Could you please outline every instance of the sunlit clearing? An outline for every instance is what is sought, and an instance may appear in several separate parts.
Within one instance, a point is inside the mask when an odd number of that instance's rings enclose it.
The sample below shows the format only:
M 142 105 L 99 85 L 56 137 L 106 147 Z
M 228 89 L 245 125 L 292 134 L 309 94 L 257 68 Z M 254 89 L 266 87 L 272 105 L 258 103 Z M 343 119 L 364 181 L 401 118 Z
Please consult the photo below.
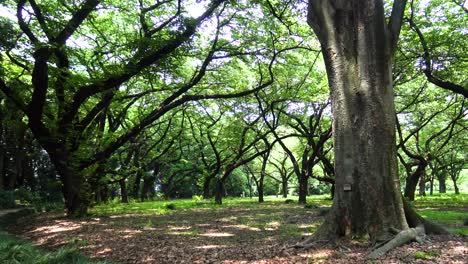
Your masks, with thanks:
M 135 234 L 142 233 L 142 231 L 140 230 L 129 229 L 125 229 L 117 232 L 121 233 L 130 234 Z M 115 232 L 115 230 L 112 231 Z
M 226 248 L 226 245 L 203 245 L 205 246 L 200 246 L 194 247 L 197 249 L 209 249 L 222 248 Z
M 202 234 L 199 236 L 214 237 L 231 237 L 235 235 L 230 233 L 216 232 L 209 232 L 207 233 Z
M 57 221 L 55 225 L 46 226 L 38 228 L 37 228 L 31 232 L 43 232 L 47 234 L 50 233 L 56 233 L 60 232 L 69 231 L 75 230 L 80 228 L 83 226 L 80 224 L 63 221 Z
M 110 248 L 104 248 L 104 249 L 96 253 L 97 255 L 101 255 L 112 252 L 113 250 Z
M 317 250 L 313 252 L 309 253 L 305 253 L 299 254 L 301 256 L 306 258 L 317 259 L 324 259 L 331 256 L 333 252 L 332 250 L 327 249 L 323 249 L 321 250 Z
M 171 230 L 177 230 L 175 231 L 180 230 L 188 230 L 192 228 L 191 226 L 173 226 L 168 228 Z
M 447 255 L 448 254 L 455 254 L 459 255 L 458 254 L 462 255 L 466 254 L 467 251 L 468 253 L 468 247 L 466 246 L 458 246 L 448 249 Z
M 261 229 L 260 228 L 252 227 L 246 225 L 242 225 L 238 224 L 240 225 L 226 225 L 221 227 L 226 228 L 233 228 L 242 230 L 257 231 L 261 231 Z

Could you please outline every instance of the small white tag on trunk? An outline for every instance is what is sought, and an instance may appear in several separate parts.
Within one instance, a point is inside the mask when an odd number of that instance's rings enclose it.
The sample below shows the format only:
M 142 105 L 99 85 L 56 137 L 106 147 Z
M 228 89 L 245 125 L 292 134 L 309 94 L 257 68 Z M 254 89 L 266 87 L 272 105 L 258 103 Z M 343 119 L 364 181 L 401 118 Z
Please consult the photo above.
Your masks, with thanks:
M 352 184 L 346 183 L 345 183 L 343 187 L 343 190 L 346 191 L 351 191 L 352 190 L 351 185 Z

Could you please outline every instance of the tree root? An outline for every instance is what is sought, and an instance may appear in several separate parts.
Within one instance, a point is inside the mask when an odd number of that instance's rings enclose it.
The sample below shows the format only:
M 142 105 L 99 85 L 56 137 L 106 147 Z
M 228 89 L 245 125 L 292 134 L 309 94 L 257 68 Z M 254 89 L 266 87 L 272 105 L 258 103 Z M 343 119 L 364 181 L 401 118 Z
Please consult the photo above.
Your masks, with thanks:
M 368 258 L 374 259 L 380 257 L 384 255 L 391 250 L 407 243 L 414 240 L 421 241 L 425 234 L 425 230 L 423 225 L 419 225 L 419 226 L 400 231 L 395 237 L 372 251 L 369 255 Z
M 314 248 L 317 244 L 321 243 L 325 243 L 330 241 L 328 240 L 316 240 L 308 239 L 301 243 L 298 243 L 290 247 L 297 249 L 307 250 L 311 248 Z

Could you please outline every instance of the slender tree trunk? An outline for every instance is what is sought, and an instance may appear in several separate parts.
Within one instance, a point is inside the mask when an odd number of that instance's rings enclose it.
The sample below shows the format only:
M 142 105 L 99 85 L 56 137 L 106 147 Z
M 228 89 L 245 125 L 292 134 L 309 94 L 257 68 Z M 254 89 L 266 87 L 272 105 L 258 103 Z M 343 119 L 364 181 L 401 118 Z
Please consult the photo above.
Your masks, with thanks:
M 330 193 L 331 191 L 331 198 L 333 201 L 335 194 L 335 184 L 331 184 Z
M 404 229 L 409 228 L 405 218 L 397 171 L 395 125 L 395 113 L 392 78 L 392 54 L 382 1 L 310 0 L 308 21 L 320 41 L 325 62 L 331 94 L 333 118 L 333 129 L 336 187 L 332 208 L 325 222 L 316 233 L 316 237 L 323 237 L 327 239 L 334 236 L 369 237 L 372 241 L 383 235 L 388 235 L 389 228 Z
M 419 195 L 422 196 L 426 196 L 426 174 L 423 172 L 421 175 L 420 179 L 419 180 Z
M 222 199 L 225 192 L 224 191 L 224 183 L 222 179 L 217 179 L 216 183 L 215 196 L 215 203 L 221 205 L 222 203 Z
M 4 150 L 2 146 L 0 146 L 0 190 L 3 190 L 4 188 L 5 170 L 5 159 Z
M 288 184 L 287 179 L 283 179 L 282 184 L 282 194 L 283 198 L 287 198 L 288 194 Z
M 430 182 L 430 195 L 432 196 L 433 195 L 434 183 L 434 179 L 432 176 L 429 182 Z
M 299 195 L 298 202 L 300 204 L 305 204 L 306 202 L 307 197 L 308 193 L 308 177 L 305 175 L 301 175 L 301 176 L 299 179 L 299 188 L 298 197 Z
M 213 178 L 214 177 L 208 176 L 210 177 L 207 177 L 203 183 L 203 198 L 206 199 L 210 198 L 211 197 L 210 192 L 210 184 Z
M 99 184 L 96 185 L 95 194 L 95 200 L 97 204 L 98 202 L 98 204 L 102 202 L 102 198 L 101 185 Z
M 124 203 L 128 203 L 128 194 L 127 187 L 125 179 L 126 178 L 119 180 L 119 183 L 121 191 L 121 202 Z
M 133 187 L 132 196 L 134 199 L 138 199 L 140 191 L 141 185 L 142 172 L 139 168 L 138 170 L 135 177 L 135 181 Z
M 451 178 L 454 186 L 455 194 L 458 194 L 456 195 L 460 194 L 459 189 L 457 184 L 457 180 L 455 176 L 453 175 L 451 175 Z
M 441 173 L 437 175 L 437 177 L 439 184 L 439 193 L 446 193 L 446 178 L 444 173 Z
M 415 197 L 416 188 L 421 177 L 424 175 L 425 171 L 425 166 L 422 161 L 421 161 L 416 170 L 414 173 L 407 175 L 405 188 L 404 191 L 404 197 L 411 201 L 414 201 Z
M 257 187 L 258 187 L 258 201 L 259 203 L 263 203 L 264 201 L 264 185 L 263 176 L 259 181 L 259 183 Z
M 414 201 L 415 197 L 417 182 L 415 177 L 407 177 L 405 181 L 406 183 L 404 191 L 404 197 L 405 197 L 410 201 Z
M 108 184 L 106 183 L 102 184 L 100 184 L 101 188 L 100 187 L 101 199 L 104 203 L 105 202 L 109 201 L 109 193 Z

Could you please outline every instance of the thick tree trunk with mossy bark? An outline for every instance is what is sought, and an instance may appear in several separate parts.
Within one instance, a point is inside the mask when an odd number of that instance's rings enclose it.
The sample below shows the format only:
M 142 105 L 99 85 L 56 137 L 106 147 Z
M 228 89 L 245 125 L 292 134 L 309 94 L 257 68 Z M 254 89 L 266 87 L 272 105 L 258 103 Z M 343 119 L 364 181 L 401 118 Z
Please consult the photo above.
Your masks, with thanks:
M 367 236 L 374 240 L 383 235 L 390 227 L 401 230 L 408 228 L 404 213 L 397 172 L 395 125 L 395 112 L 391 71 L 392 63 L 392 54 L 382 1 L 309 1 L 309 22 L 320 41 L 326 65 L 329 82 L 333 115 L 333 128 L 336 184 L 334 202 L 326 223 L 317 231 L 328 237 L 332 235 L 339 236 L 360 237 Z
M 65 206 L 67 210 L 67 215 L 71 217 L 81 217 L 87 215 L 87 210 L 91 202 L 91 194 L 89 186 L 82 171 L 75 167 L 75 163 L 66 151 L 62 151 L 58 149 L 51 151 L 46 147 L 50 158 L 56 169 L 60 177 L 62 184 L 62 190 L 65 201 Z
M 400 192 L 396 155 L 395 113 L 392 78 L 391 72 L 394 52 L 400 29 L 406 0 L 395 0 L 391 17 L 387 26 L 382 0 L 310 0 L 309 5 L 308 21 L 320 41 L 326 67 L 330 89 L 333 117 L 333 131 L 335 163 L 335 195 L 332 207 L 324 223 L 312 237 L 298 246 L 305 247 L 312 241 L 319 239 L 332 239 L 339 236 L 350 237 L 366 237 L 374 241 L 386 241 L 393 236 L 392 230 L 401 231 L 402 236 L 412 239 L 403 230 L 408 230 L 412 223 L 407 220 L 408 214 L 405 210 Z M 421 222 L 414 210 L 407 211 L 414 214 L 414 218 Z M 405 238 L 397 243 L 392 239 L 389 243 L 397 246 Z

